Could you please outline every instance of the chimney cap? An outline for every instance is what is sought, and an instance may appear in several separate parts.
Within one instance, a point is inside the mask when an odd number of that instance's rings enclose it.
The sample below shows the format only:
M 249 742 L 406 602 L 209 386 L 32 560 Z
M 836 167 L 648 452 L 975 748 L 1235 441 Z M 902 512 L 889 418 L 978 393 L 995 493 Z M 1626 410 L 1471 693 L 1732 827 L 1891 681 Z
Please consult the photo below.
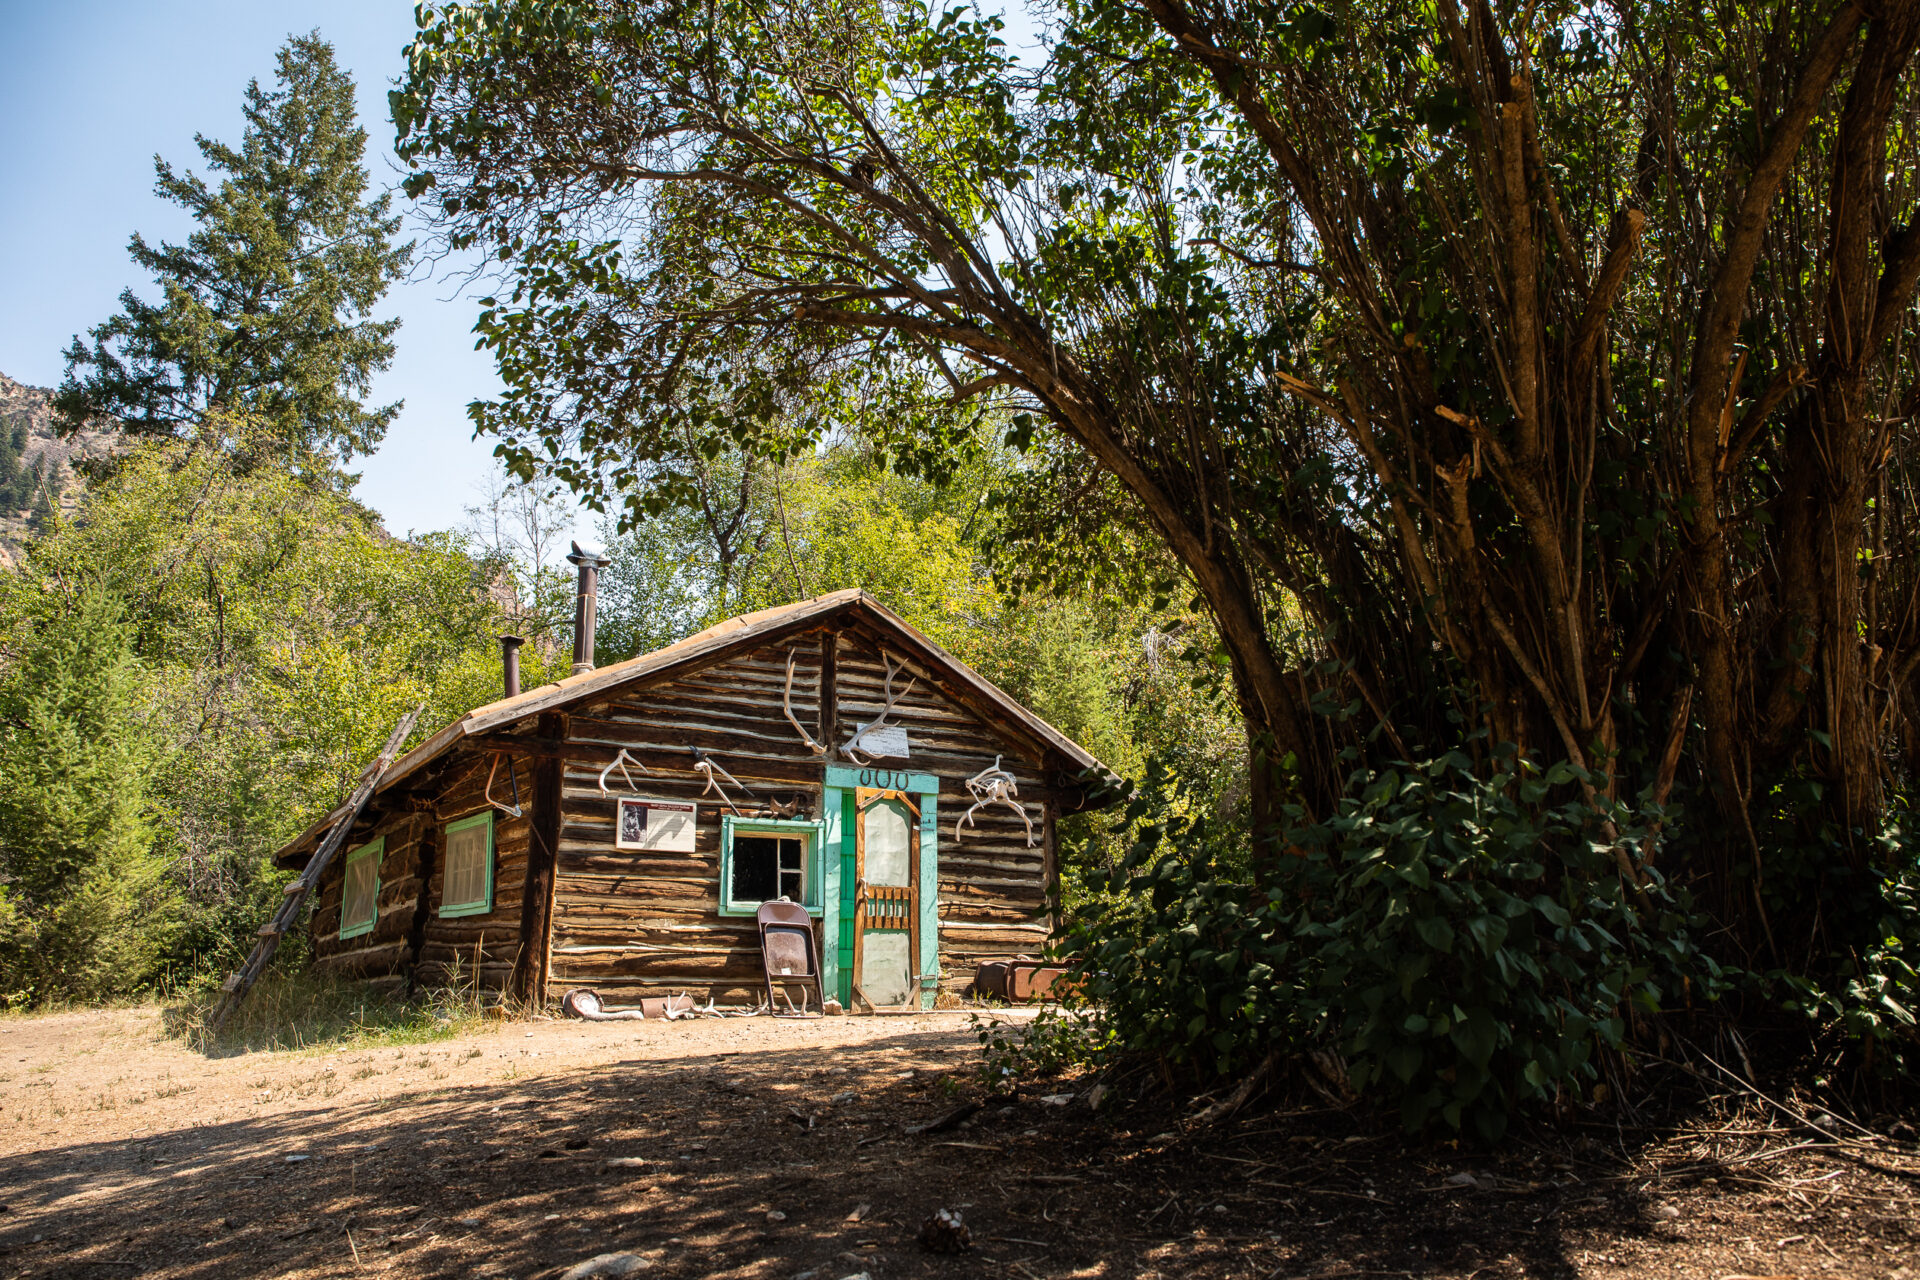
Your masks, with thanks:
M 497 636 L 497 640 L 503 645 L 517 648 L 526 642 L 526 637 L 510 633 L 504 633 Z
M 590 565 L 596 568 L 605 568 L 611 564 L 611 560 L 600 552 L 583 549 L 578 541 L 571 541 L 571 553 L 564 558 L 575 565 L 583 568 Z

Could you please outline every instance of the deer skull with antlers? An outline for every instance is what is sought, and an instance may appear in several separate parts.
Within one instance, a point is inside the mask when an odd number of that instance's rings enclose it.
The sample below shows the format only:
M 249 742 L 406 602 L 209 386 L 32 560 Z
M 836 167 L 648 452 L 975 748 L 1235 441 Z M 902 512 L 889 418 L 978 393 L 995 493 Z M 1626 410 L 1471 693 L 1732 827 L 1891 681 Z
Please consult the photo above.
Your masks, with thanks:
M 974 814 L 987 805 L 1000 804 L 1012 808 L 1021 818 L 1026 829 L 1026 843 L 1029 848 L 1034 847 L 1032 821 L 1024 806 L 1018 799 L 1017 778 L 1001 766 L 1002 756 L 996 755 L 994 765 L 967 779 L 966 785 L 975 798 L 974 803 L 955 823 L 954 836 L 956 844 L 960 841 L 962 824 L 972 828 Z

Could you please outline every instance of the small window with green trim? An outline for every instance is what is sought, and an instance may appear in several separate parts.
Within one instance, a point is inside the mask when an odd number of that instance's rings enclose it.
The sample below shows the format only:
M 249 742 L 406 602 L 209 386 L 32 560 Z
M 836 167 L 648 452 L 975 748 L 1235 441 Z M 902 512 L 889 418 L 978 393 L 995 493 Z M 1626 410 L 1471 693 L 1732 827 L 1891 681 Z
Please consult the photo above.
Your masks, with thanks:
M 486 914 L 492 910 L 494 847 L 493 810 L 488 810 L 445 825 L 444 869 L 439 917 L 453 917 Z
M 739 818 L 722 814 L 722 837 L 720 915 L 753 915 L 763 902 L 786 898 L 818 914 L 821 908 L 819 852 L 825 823 L 814 821 Z
M 379 873 L 384 851 L 384 838 L 378 838 L 349 852 L 344 867 L 340 938 L 345 939 L 371 932 L 377 920 L 380 883 Z

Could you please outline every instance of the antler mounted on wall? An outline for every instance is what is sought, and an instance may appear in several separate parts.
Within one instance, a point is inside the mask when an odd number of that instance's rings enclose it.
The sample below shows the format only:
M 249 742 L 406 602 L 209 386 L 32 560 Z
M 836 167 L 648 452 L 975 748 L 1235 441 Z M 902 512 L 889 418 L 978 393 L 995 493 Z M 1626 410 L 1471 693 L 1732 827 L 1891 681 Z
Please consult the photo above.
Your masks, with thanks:
M 630 792 L 638 790 L 626 767 L 628 763 L 640 768 L 644 774 L 652 776 L 653 771 L 647 768 L 641 761 L 630 755 L 627 749 L 623 747 L 619 751 L 613 761 L 601 771 L 598 777 L 598 786 L 602 795 L 611 794 L 607 786 L 607 778 L 614 768 L 619 768 Z
M 707 784 L 701 795 L 717 793 L 721 799 L 736 816 L 743 816 L 738 806 L 727 793 L 719 780 L 723 778 L 751 797 L 753 790 L 741 782 L 716 761 L 708 757 L 708 753 L 701 748 L 695 747 L 693 751 L 696 758 L 693 768 L 705 776 Z
M 955 822 L 954 837 L 957 844 L 960 840 L 962 823 L 972 828 L 974 814 L 983 807 L 994 804 L 1003 804 L 1012 808 L 1021 817 L 1026 829 L 1026 846 L 1030 848 L 1034 845 L 1032 820 L 1017 797 L 1017 779 L 1008 771 L 1001 767 L 1002 756 L 996 755 L 994 764 L 968 779 L 966 785 L 975 798 L 974 804 Z
M 791 708 L 791 693 L 797 650 L 789 650 L 787 658 L 785 690 L 783 696 L 783 709 L 787 718 L 801 737 L 812 754 L 818 756 L 828 754 L 828 746 L 815 740 L 794 715 Z
M 856 766 L 867 767 L 872 763 L 872 759 L 861 746 L 862 740 L 888 726 L 887 721 L 892 715 L 899 699 L 905 697 L 917 683 L 917 677 L 911 678 L 906 688 L 895 694 L 893 690 L 893 681 L 896 674 L 905 670 L 904 662 L 896 667 L 891 655 L 883 649 L 882 654 L 886 669 L 884 684 L 885 696 L 883 708 L 873 721 L 858 726 L 852 736 L 840 749 L 841 753 Z

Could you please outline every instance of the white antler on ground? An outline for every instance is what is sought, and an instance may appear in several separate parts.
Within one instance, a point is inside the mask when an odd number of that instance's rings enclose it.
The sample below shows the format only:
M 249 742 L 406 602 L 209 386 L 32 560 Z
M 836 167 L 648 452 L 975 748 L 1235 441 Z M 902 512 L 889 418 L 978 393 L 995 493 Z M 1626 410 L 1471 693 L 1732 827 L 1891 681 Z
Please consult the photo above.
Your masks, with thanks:
M 627 771 L 626 765 L 630 763 L 641 769 L 643 773 L 652 776 L 652 771 L 636 758 L 629 755 L 627 749 L 623 747 L 619 751 L 613 761 L 599 773 L 598 786 L 602 795 L 611 794 L 607 786 L 607 777 L 616 766 L 620 769 L 629 791 L 638 791 L 631 776 Z
M 865 758 L 859 745 L 865 737 L 887 726 L 887 721 L 894 711 L 898 700 L 905 697 L 917 683 L 917 677 L 910 680 L 906 688 L 897 695 L 893 692 L 893 679 L 898 672 L 906 669 L 904 663 L 896 667 L 890 654 L 882 649 L 882 655 L 886 670 L 884 683 L 885 697 L 883 708 L 873 721 L 860 725 L 850 739 L 840 749 L 842 754 L 857 766 L 866 767 L 872 763 L 872 758 Z
M 797 650 L 790 650 L 787 659 L 785 691 L 783 697 L 783 708 L 787 718 L 799 734 L 812 754 L 817 756 L 827 754 L 829 748 L 815 740 L 795 716 L 791 708 L 791 695 L 794 667 L 797 654 Z
M 955 822 L 954 837 L 958 844 L 962 824 L 972 827 L 974 814 L 982 808 L 992 804 L 1003 804 L 1012 808 L 1021 817 L 1026 829 L 1026 844 L 1030 849 L 1034 844 L 1031 818 L 1017 797 L 1017 779 L 1008 771 L 1001 767 L 1002 756 L 996 755 L 994 764 L 968 779 L 966 785 L 975 798 L 974 804 Z

